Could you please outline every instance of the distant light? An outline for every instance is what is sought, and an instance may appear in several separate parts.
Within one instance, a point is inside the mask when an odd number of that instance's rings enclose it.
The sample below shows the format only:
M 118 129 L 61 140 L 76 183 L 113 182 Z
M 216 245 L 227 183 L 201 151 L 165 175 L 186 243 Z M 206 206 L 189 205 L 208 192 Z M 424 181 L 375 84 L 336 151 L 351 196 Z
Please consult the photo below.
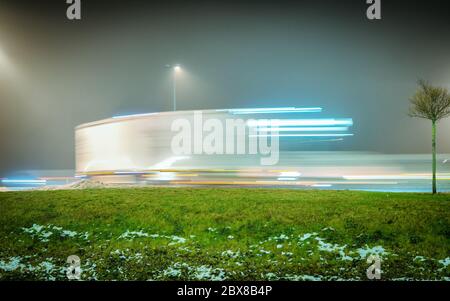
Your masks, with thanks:
M 114 174 L 145 174 L 145 172 L 133 171 L 115 171 Z
M 121 118 L 136 117 L 140 117 L 156 115 L 159 113 L 143 113 L 141 114 L 137 114 L 123 115 L 113 116 L 112 118 L 116 119 Z
M 280 175 L 280 177 L 300 177 L 301 175 L 301 173 L 297 172 L 281 172 Z
M 259 134 L 255 135 L 249 135 L 249 137 L 342 137 L 353 136 L 353 134 Z
M 346 127 L 277 127 L 275 128 L 258 128 L 257 131 L 260 132 L 307 132 L 326 131 L 346 131 L 350 128 Z
M 250 126 L 291 126 L 333 126 L 337 125 L 348 126 L 352 126 L 354 121 L 350 118 L 345 119 L 295 119 L 273 120 L 250 120 L 246 123 Z
M 311 185 L 311 187 L 315 187 L 319 188 L 324 187 L 322 188 L 328 187 L 332 187 L 332 185 L 330 184 L 313 184 L 315 185 Z
M 238 109 L 217 110 L 215 111 L 222 112 L 228 112 L 232 114 L 238 115 L 249 114 L 269 114 L 292 113 L 318 113 L 322 112 L 322 108 L 318 107 L 297 108 L 293 107 L 283 107 L 279 108 L 260 108 Z
M 284 177 L 280 177 L 276 180 L 281 181 L 293 181 L 297 180 L 296 178 Z
M 174 65 L 174 67 L 173 67 L 176 72 L 182 71 L 181 70 L 181 66 L 179 65 Z
M 39 185 L 42 184 L 46 184 L 47 181 L 45 180 L 35 180 L 17 179 L 2 179 L 2 183 L 11 184 L 35 184 Z

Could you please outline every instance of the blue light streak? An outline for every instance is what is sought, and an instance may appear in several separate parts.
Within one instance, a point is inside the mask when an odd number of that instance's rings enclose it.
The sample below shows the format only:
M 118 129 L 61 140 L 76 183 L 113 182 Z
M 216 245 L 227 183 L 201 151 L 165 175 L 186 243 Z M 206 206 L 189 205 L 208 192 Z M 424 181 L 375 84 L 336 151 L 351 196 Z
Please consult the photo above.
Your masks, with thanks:
M 318 113 L 322 112 L 322 108 L 318 107 L 308 107 L 304 108 L 288 107 L 282 107 L 280 108 L 261 108 L 239 109 L 234 109 L 218 110 L 215 111 L 219 112 L 228 112 L 235 115 L 260 114 L 271 114 L 294 113 Z
M 9 184 L 31 184 L 42 185 L 46 184 L 47 181 L 45 180 L 35 180 L 17 179 L 1 179 L 2 183 Z
M 346 127 L 275 127 L 271 128 L 258 128 L 257 131 L 260 132 L 311 132 L 326 131 L 330 131 L 334 132 L 339 131 L 346 131 L 350 128 Z
M 267 120 L 250 120 L 246 123 L 250 126 L 268 127 L 272 126 L 338 126 L 336 125 L 343 126 L 353 126 L 353 121 L 350 117 L 345 119 L 299 119 Z

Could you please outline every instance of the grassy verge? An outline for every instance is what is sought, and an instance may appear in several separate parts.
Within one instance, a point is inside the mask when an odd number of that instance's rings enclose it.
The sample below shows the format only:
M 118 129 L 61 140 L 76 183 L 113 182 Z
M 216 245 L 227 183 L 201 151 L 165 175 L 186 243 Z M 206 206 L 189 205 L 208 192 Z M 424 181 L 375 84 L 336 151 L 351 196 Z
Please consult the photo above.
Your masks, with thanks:
M 66 279 L 67 260 L 68 255 L 78 255 L 81 261 L 81 279 L 116 280 L 224 280 L 365 280 L 368 264 L 365 259 L 372 253 L 381 257 L 382 279 L 405 279 L 450 280 L 450 194 L 433 196 L 428 194 L 355 192 L 341 191 L 307 191 L 251 189 L 156 188 L 140 189 L 105 189 L 60 191 L 0 192 L 0 279 Z

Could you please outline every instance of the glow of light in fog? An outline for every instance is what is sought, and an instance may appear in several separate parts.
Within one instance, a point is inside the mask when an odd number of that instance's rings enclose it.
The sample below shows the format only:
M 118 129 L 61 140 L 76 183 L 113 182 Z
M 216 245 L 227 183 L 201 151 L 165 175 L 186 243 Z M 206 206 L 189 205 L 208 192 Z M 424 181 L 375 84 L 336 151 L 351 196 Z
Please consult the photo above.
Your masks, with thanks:
M 338 125 L 345 126 L 352 126 L 354 121 L 350 118 L 345 119 L 296 119 L 274 120 L 250 120 L 246 123 L 250 126 L 260 126 L 258 127 L 266 126 L 264 127 L 271 126 L 334 126 Z
M 16 74 L 16 70 L 10 59 L 0 46 L 0 73 L 2 73 L 7 76 L 12 77 L 14 77 Z
M 0 47 L 0 66 L 2 69 L 6 66 L 9 65 L 9 60 L 8 58 L 2 49 Z
M 280 108 L 261 108 L 239 109 L 217 110 L 219 112 L 228 112 L 232 114 L 238 115 L 251 114 L 269 114 L 292 113 L 318 113 L 322 112 L 322 108 L 318 107 L 303 108 L 287 107 L 282 107 Z
M 346 131 L 350 128 L 346 127 L 279 127 L 275 128 L 258 128 L 257 131 L 262 132 L 295 132 L 299 131 L 300 132 L 306 132 L 327 131 Z

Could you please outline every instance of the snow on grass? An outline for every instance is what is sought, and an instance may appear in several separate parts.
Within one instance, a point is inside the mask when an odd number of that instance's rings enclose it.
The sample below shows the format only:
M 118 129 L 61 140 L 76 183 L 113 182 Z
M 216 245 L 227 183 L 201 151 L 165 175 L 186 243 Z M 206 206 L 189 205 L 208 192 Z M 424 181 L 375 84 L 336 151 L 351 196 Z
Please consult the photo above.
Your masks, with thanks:
M 75 237 L 77 234 L 77 232 L 68 230 L 63 230 L 61 234 L 62 237 Z
M 186 239 L 182 237 L 174 235 L 170 236 L 167 236 L 168 239 L 169 237 L 172 241 L 172 242 L 168 244 L 170 245 L 179 244 L 182 244 L 186 242 Z
M 241 257 L 241 254 L 239 250 L 235 252 L 231 250 L 225 250 L 227 251 L 223 251 L 221 254 L 222 257 L 235 258 L 239 257 L 240 255 Z
M 350 249 L 347 244 L 341 245 L 321 237 L 318 233 L 333 234 L 334 229 L 328 227 L 321 230 L 329 233 L 318 232 L 273 235 L 255 244 L 250 243 L 241 249 L 233 250 L 226 247 L 214 251 L 212 255 L 222 257 L 227 270 L 207 265 L 191 265 L 187 263 L 176 262 L 164 269 L 155 271 L 157 279 L 223 280 L 228 276 L 245 273 L 244 271 L 238 272 L 228 268 L 238 268 L 252 256 L 256 256 L 270 265 L 275 269 L 266 269 L 275 273 L 260 274 L 264 279 L 273 280 L 308 281 L 333 280 L 344 280 L 339 274 L 323 276 L 311 275 L 277 274 L 276 267 L 300 263 L 305 264 L 310 259 L 304 254 L 313 255 L 323 263 L 334 262 L 334 260 L 349 261 L 365 260 L 369 255 L 388 256 L 394 256 L 382 246 L 366 246 L 356 249 Z M 0 271 L 9 272 L 18 271 L 24 273 L 31 273 L 39 279 L 54 280 L 61 278 L 65 279 L 65 264 L 58 268 L 51 257 L 37 263 L 34 258 L 29 264 L 26 257 L 14 256 L 0 260 Z M 142 238 L 160 239 L 167 242 L 161 246 L 169 247 L 175 245 L 175 256 L 183 256 L 201 250 L 196 248 L 188 249 L 194 245 L 186 244 L 188 239 L 177 235 L 159 234 L 150 234 L 142 230 L 127 230 L 120 235 L 116 239 L 132 240 Z M 74 238 L 81 238 L 87 241 L 89 236 L 88 232 L 80 233 L 52 225 L 44 225 L 34 224 L 30 227 L 21 230 L 42 242 L 47 242 L 55 237 Z M 114 249 L 109 255 L 125 262 L 143 262 L 147 255 L 146 250 L 132 250 L 128 249 Z M 438 263 L 443 266 L 439 271 L 447 268 L 450 263 L 450 256 L 441 260 L 428 258 L 414 254 L 411 258 L 411 262 L 425 262 L 430 260 Z M 85 273 L 83 279 L 95 280 L 99 278 L 96 271 L 96 264 L 92 262 L 83 267 Z M 221 243 L 233 245 L 239 240 L 232 240 L 236 238 L 228 232 Z M 118 266 L 114 269 L 120 274 L 119 278 L 128 277 L 126 268 Z M 212 234 L 220 233 L 216 229 L 211 227 L 206 230 Z M 190 241 L 195 242 L 195 235 L 188 235 Z M 141 244 L 145 243 L 139 241 L 135 243 Z M 46 252 L 47 247 L 41 251 Z M 106 243 L 110 243 L 109 238 Z
M 10 257 L 8 261 L 6 263 L 4 260 L 0 260 L 0 268 L 1 270 L 9 272 L 10 271 L 14 271 L 18 269 L 22 269 L 26 266 L 25 265 L 21 263 L 22 259 L 20 256 L 13 256 L 15 257 Z
M 335 229 L 331 227 L 326 227 L 321 230 L 322 231 L 335 231 Z
M 142 253 L 140 252 L 132 251 L 128 248 L 122 250 L 118 249 L 115 250 L 110 252 L 110 255 L 114 257 L 116 257 L 124 261 L 127 261 L 142 262 L 142 261 L 144 257 Z
M 210 267 L 205 265 L 197 266 L 190 266 L 189 264 L 177 262 L 163 270 L 157 278 L 161 278 L 161 276 L 173 278 L 179 278 L 183 276 L 190 279 L 199 280 L 218 281 L 222 281 L 226 279 L 225 271 L 223 269 Z
M 422 262 L 426 261 L 426 258 L 423 256 L 418 256 L 414 257 L 413 261 L 416 262 Z
M 279 236 L 275 236 L 268 239 L 271 240 L 279 241 L 288 240 L 289 238 L 290 237 L 284 234 L 280 234 Z
M 446 258 L 438 261 L 438 262 L 445 267 L 445 268 L 449 266 L 450 262 L 450 257 L 448 257 Z
M 289 274 L 285 275 L 278 275 L 274 273 L 266 273 L 264 278 L 271 281 L 283 280 L 296 281 L 320 281 L 325 280 L 321 277 L 323 276 L 302 275 L 293 275 Z
M 340 256 L 342 260 L 347 260 L 352 262 L 353 258 L 345 253 L 345 248 L 346 250 L 347 245 L 342 245 L 336 244 L 326 243 L 323 238 L 317 237 L 315 237 L 315 239 L 318 243 L 318 250 L 320 251 L 334 253 L 338 253 Z
M 366 245 L 366 247 L 357 249 L 356 251 L 359 255 L 360 258 L 363 259 L 367 258 L 370 255 L 377 255 L 381 257 L 390 254 L 381 246 L 375 246 L 371 248 Z
M 145 232 L 142 230 L 136 231 L 132 231 L 128 230 L 122 234 L 117 238 L 122 239 L 132 240 L 136 238 L 148 237 L 156 239 L 157 238 L 163 238 L 171 240 L 171 241 L 168 245 L 170 246 L 178 244 L 182 244 L 186 242 L 186 238 L 181 237 L 176 235 L 167 235 L 153 234 L 149 234 Z
M 225 273 L 223 269 L 218 269 L 203 265 L 202 266 L 196 267 L 194 270 L 194 275 L 195 279 L 200 280 L 221 281 L 225 280 Z
M 127 230 L 127 231 L 120 235 L 119 238 L 120 239 L 127 239 L 131 240 L 135 238 L 144 237 L 148 237 L 149 235 L 149 234 L 142 231 L 143 230 L 135 231 L 131 231 Z
M 48 225 L 44 225 L 34 224 L 28 228 L 22 227 L 22 231 L 28 234 L 33 238 L 37 238 L 40 241 L 45 243 L 50 241 L 51 237 L 53 237 L 59 234 L 60 237 L 79 238 L 86 240 L 88 240 L 89 235 L 87 232 L 83 233 L 79 233 L 75 231 L 66 230 L 61 227 L 50 224 Z
M 316 236 L 319 234 L 315 232 L 312 233 L 306 233 L 301 236 L 299 236 L 299 240 L 302 242 L 314 236 Z
M 306 275 L 287 275 L 283 277 L 287 279 L 287 280 L 294 281 L 321 281 L 324 279 L 320 276 Z

